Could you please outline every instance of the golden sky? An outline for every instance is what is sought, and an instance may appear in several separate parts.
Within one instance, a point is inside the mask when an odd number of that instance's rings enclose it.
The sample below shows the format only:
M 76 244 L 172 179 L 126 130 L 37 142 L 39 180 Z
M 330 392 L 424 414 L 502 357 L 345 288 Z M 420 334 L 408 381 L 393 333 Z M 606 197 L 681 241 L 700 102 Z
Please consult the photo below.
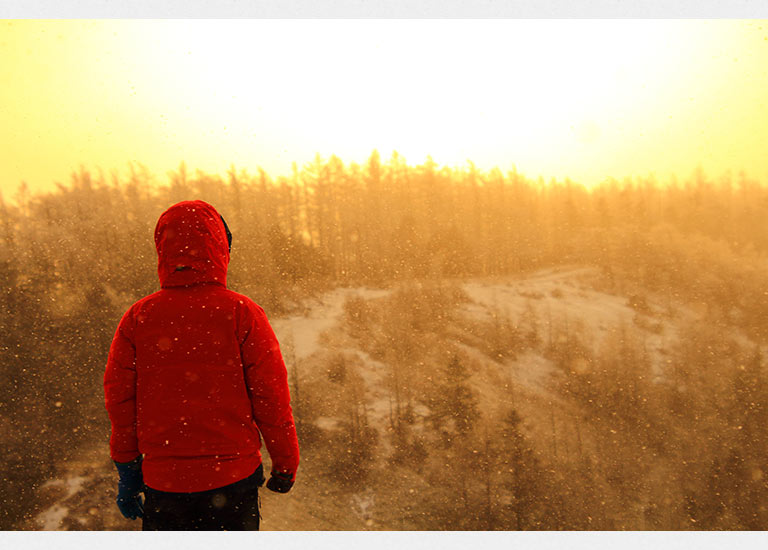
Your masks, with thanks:
M 49 190 L 55 181 L 65 182 L 78 166 L 126 175 L 130 161 L 142 163 L 161 181 L 184 160 L 189 169 L 224 174 L 231 165 L 253 172 L 260 166 L 273 176 L 290 174 L 291 162 L 310 162 L 316 153 L 362 164 L 376 148 L 386 160 L 395 149 L 411 164 L 420 164 L 429 154 L 440 165 L 465 166 L 469 159 L 480 169 L 516 169 L 527 177 L 567 178 L 590 185 L 606 178 L 654 174 L 664 182 L 673 172 L 684 179 L 699 165 L 711 177 L 742 171 L 768 184 L 768 20 L 482 20 L 0 20 L 0 192 L 11 198 L 22 179 L 34 190 Z

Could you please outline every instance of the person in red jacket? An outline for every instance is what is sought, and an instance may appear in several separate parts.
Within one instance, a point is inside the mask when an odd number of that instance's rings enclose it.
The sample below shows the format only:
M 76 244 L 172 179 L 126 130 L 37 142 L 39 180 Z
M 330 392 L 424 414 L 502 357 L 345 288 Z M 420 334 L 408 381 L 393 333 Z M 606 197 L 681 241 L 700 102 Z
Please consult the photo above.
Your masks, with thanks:
M 260 450 L 262 436 L 271 459 L 271 476 L 266 488 L 285 494 L 293 486 L 300 457 L 284 362 L 275 335 L 262 308 L 247 297 L 226 289 L 227 268 L 230 259 L 231 235 L 222 216 L 211 205 L 199 200 L 176 203 L 160 216 L 154 233 L 161 290 L 134 303 L 119 322 L 109 353 L 104 378 L 105 402 L 111 423 L 110 454 L 119 472 L 117 505 L 126 518 L 143 517 L 143 530 L 259 529 L 258 488 L 265 481 Z

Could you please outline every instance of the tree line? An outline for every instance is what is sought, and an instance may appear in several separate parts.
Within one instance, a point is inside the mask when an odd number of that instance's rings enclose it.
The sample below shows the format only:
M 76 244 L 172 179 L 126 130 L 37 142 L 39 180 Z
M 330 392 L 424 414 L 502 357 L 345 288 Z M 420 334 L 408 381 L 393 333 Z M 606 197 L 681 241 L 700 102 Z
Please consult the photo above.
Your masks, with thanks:
M 50 192 L 33 194 L 22 184 L 12 202 L 0 200 L 0 437 L 9 451 L 0 461 L 7 480 L 0 490 L 0 527 L 10 528 L 25 515 L 34 512 L 34 489 L 85 442 L 103 437 L 108 428 L 102 408 L 100 384 L 106 352 L 119 317 L 131 302 L 158 289 L 152 232 L 160 212 L 177 201 L 198 198 L 212 203 L 225 217 L 234 235 L 229 286 L 251 296 L 275 316 L 303 296 L 337 285 L 385 285 L 409 279 L 476 277 L 511 274 L 559 264 L 583 263 L 600 266 L 620 284 L 629 279 L 670 295 L 681 295 L 746 328 L 758 341 L 765 341 L 768 295 L 762 290 L 768 239 L 762 211 L 768 202 L 768 187 L 741 175 L 715 181 L 698 172 L 685 181 L 658 182 L 652 178 L 606 182 L 589 189 L 574 182 L 533 180 L 515 172 L 441 167 L 430 160 L 413 167 L 395 152 L 386 162 L 375 151 L 363 165 L 318 157 L 286 176 L 272 177 L 260 169 L 254 174 L 232 168 L 224 176 L 189 171 L 183 164 L 163 181 L 136 164 L 125 177 L 80 170 Z

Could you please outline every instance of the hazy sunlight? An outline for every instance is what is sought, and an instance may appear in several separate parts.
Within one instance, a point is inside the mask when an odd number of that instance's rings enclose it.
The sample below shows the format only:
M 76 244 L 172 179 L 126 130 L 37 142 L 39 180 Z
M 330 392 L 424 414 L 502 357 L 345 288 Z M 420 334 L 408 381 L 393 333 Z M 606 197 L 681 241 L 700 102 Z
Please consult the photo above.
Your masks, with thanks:
M 205 21 L 5 21 L 0 28 L 0 65 L 6 81 L 0 90 L 4 129 L 0 136 L 0 184 L 8 196 L 23 179 L 36 189 L 46 188 L 80 166 L 124 171 L 130 161 L 142 163 L 161 176 L 184 160 L 192 167 L 222 174 L 232 164 L 252 171 L 259 165 L 273 175 L 290 173 L 291 162 L 309 162 L 316 152 L 362 163 L 374 148 L 386 156 L 395 149 L 410 162 L 422 162 L 429 154 L 441 165 L 460 166 L 471 160 L 481 169 L 514 167 L 531 177 L 568 178 L 586 184 L 633 175 L 686 175 L 699 165 L 713 175 L 742 170 L 759 179 L 768 175 L 768 162 L 760 151 L 768 136 L 768 31 L 762 21 L 524 20 L 464 21 Z

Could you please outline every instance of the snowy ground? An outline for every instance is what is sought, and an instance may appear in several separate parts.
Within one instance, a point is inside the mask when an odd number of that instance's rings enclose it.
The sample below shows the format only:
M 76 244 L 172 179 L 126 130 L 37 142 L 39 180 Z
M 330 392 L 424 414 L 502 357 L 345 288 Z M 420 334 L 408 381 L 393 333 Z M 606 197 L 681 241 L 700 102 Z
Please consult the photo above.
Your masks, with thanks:
M 318 298 L 305 301 L 302 313 L 283 318 L 275 319 L 271 321 L 274 330 L 283 348 L 287 342 L 291 342 L 297 359 L 304 359 L 319 351 L 319 339 L 322 334 L 333 329 L 338 322 L 343 310 L 344 303 L 348 297 L 357 296 L 366 299 L 374 299 L 387 295 L 389 291 L 363 288 L 340 288 L 327 293 Z
M 37 522 L 41 525 L 43 530 L 57 530 L 62 521 L 69 514 L 69 508 L 58 502 L 37 516 Z M 65 502 L 81 490 L 85 481 L 89 479 L 83 476 L 69 476 L 64 479 L 60 479 L 50 480 L 43 484 L 41 489 L 45 489 L 51 487 L 63 487 L 66 491 L 62 498 Z
M 649 351 L 659 364 L 664 360 L 664 348 L 675 335 L 675 323 L 659 304 L 650 301 L 651 310 L 640 315 L 627 298 L 598 290 L 599 273 L 593 268 L 575 267 L 542 271 L 524 277 L 490 281 L 469 281 L 461 285 L 471 301 L 461 306 L 460 313 L 470 319 L 488 319 L 495 312 L 508 313 L 514 320 L 532 310 L 544 327 L 559 324 L 582 325 L 589 334 L 603 335 L 630 328 L 642 336 Z M 135 529 L 141 526 L 122 519 L 114 505 L 116 476 L 106 456 L 106 443 L 98 442 L 89 455 L 90 463 L 71 464 L 59 479 L 50 480 L 41 487 L 41 494 L 49 495 L 50 506 L 37 516 L 29 528 L 49 530 L 66 529 Z M 301 312 L 271 321 L 287 359 L 309 369 L 322 362 L 312 360 L 326 351 L 327 342 L 347 342 L 338 336 L 346 330 L 341 321 L 345 302 L 352 295 L 372 301 L 386 296 L 391 291 L 360 288 L 339 288 L 304 303 Z M 370 492 L 363 491 L 343 500 L 325 500 L 330 503 L 325 510 L 316 503 L 319 484 L 298 484 L 289 497 L 265 494 L 265 529 L 363 529 L 371 527 L 371 512 L 375 498 Z M 475 390 L 498 401 L 505 397 L 498 386 L 508 377 L 523 391 L 544 399 L 556 400 L 551 380 L 556 374 L 551 363 L 536 352 L 524 352 L 503 366 L 504 371 L 492 372 L 494 362 L 485 360 L 487 377 L 474 377 Z M 370 424 L 375 427 L 386 425 L 390 409 L 386 380 L 387 366 L 371 357 L 365 351 L 347 347 L 340 350 L 356 357 L 357 372 L 365 385 L 366 406 Z M 325 430 L 333 429 L 338 419 L 324 416 L 317 419 L 317 425 Z M 99 496 L 97 503 L 83 493 L 84 486 Z M 272 520 L 269 516 L 279 506 L 280 514 Z M 468 349 L 482 359 L 478 349 Z

